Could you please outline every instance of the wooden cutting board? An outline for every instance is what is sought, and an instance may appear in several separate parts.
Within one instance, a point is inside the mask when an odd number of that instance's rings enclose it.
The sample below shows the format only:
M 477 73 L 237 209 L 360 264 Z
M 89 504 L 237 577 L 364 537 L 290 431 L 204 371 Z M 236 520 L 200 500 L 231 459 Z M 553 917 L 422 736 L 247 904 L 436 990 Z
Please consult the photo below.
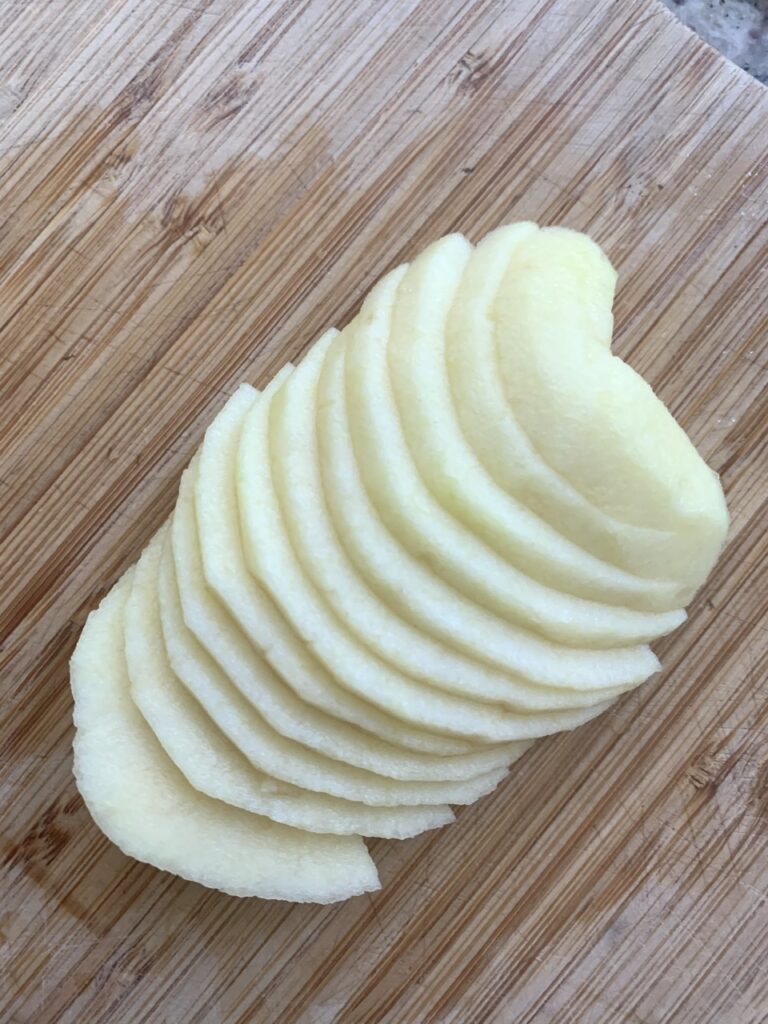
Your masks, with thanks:
M 768 92 L 690 34 L 655 0 L 440 0 L 67 0 L 5 0 L 0 7 L 0 402 L 2 577 L 2 1022 L 446 1024 L 748 1024 L 768 1020 L 768 687 L 766 661 L 766 374 L 768 314 Z M 66 664 L 84 618 L 170 510 L 180 473 L 208 421 L 242 379 L 261 385 L 286 359 L 296 359 L 327 325 L 345 323 L 374 279 L 429 240 L 457 228 L 475 240 L 494 225 L 524 217 L 586 230 L 604 246 L 620 271 L 616 350 L 651 381 L 723 479 L 734 521 L 726 553 L 680 631 L 658 645 L 665 671 L 587 728 L 539 743 L 494 796 L 459 813 L 457 825 L 410 842 L 372 842 L 383 892 L 326 909 L 229 898 L 130 861 L 98 833 L 76 791 L 71 773 L 72 707 Z

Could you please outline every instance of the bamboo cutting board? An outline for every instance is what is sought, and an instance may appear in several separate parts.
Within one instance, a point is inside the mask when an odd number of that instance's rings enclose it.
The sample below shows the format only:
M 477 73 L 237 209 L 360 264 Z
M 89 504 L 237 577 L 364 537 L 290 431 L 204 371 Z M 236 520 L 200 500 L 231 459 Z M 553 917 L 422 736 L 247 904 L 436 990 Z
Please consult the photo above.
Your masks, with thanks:
M 5 0 L 0 7 L 0 445 L 2 676 L 2 855 L 0 1020 L 13 1024 L 201 1024 L 428 1024 L 754 1024 L 768 1019 L 768 791 L 765 558 L 768 92 L 687 32 L 656 0 L 440 0 L 67 0 Z M 457 825 L 414 841 L 371 843 L 384 882 L 381 894 L 326 908 L 232 899 L 130 861 L 97 832 L 73 786 L 67 661 L 84 618 L 170 510 L 180 473 L 210 419 L 241 379 L 260 385 L 330 324 L 344 325 L 375 278 L 438 235 L 458 228 L 473 239 L 502 222 L 525 217 L 586 230 L 603 245 L 620 271 L 616 350 L 651 381 L 723 479 L 734 523 L 725 555 L 680 632 L 657 645 L 666 670 L 589 727 L 537 744 L 494 796 L 459 813 Z

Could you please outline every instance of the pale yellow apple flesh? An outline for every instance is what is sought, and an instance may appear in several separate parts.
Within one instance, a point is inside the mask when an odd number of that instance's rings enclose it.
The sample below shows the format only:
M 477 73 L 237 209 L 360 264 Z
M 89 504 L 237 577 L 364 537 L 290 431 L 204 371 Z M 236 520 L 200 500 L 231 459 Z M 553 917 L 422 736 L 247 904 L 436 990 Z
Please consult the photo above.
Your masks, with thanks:
M 386 448 L 385 437 L 391 414 L 392 395 L 368 386 L 367 373 L 377 378 L 377 370 L 385 372 L 386 348 L 392 305 L 404 267 L 389 275 L 374 288 L 361 310 L 361 323 L 366 328 L 353 331 L 345 349 L 346 391 L 350 433 L 354 440 L 358 469 L 380 514 L 395 537 L 410 536 L 413 555 L 436 571 L 439 563 L 429 542 L 420 543 L 409 524 L 427 510 L 437 523 L 439 517 L 424 487 L 411 492 L 401 481 L 417 484 L 408 456 L 401 443 L 395 453 Z M 508 645 L 504 667 L 537 682 L 558 686 L 594 685 L 595 678 L 601 685 L 624 686 L 640 683 L 657 668 L 656 658 L 646 645 L 607 650 L 575 648 L 550 643 L 535 633 L 514 626 L 508 622 L 506 634 L 513 641 Z M 461 546 L 461 538 L 447 534 L 435 524 L 435 531 L 454 552 Z M 549 592 L 538 596 L 540 611 L 554 606 L 559 595 Z M 514 604 L 521 582 L 509 579 L 504 599 Z M 462 588 L 455 583 L 455 591 L 463 593 Z M 391 440 L 397 444 L 395 433 Z
M 71 661 L 71 681 L 75 704 L 74 766 L 78 787 L 92 815 L 102 831 L 128 855 L 185 878 L 236 895 L 306 902 L 329 903 L 379 889 L 378 874 L 361 838 L 314 834 L 286 827 L 205 796 L 193 789 L 166 755 L 130 697 L 123 642 L 123 614 L 133 575 L 130 570 L 88 618 Z
M 661 543 L 666 543 L 667 533 L 619 522 L 591 503 L 541 459 L 518 422 L 508 402 L 498 368 L 494 305 L 512 254 L 529 235 L 539 230 L 533 223 L 506 225 L 486 235 L 478 244 L 460 286 L 446 329 L 446 361 L 453 399 L 463 434 L 477 457 L 500 487 L 569 539 L 602 560 L 632 571 L 645 565 L 643 556 L 637 564 L 638 552 L 650 558 Z M 648 608 L 668 609 L 683 602 L 684 590 L 661 570 L 655 580 L 651 571 L 642 572 Z M 598 296 L 612 302 L 614 276 L 612 269 L 607 281 L 604 264 L 598 264 Z
M 533 718 L 533 732 L 527 731 L 530 720 L 502 708 L 470 701 L 404 675 L 371 651 L 348 631 L 303 571 L 288 538 L 274 488 L 269 461 L 268 428 L 271 394 L 261 396 L 246 414 L 241 436 L 238 466 L 238 488 L 246 560 L 252 572 L 268 590 L 297 631 L 344 687 L 413 725 L 453 735 L 469 737 L 485 743 L 502 742 L 538 735 L 538 721 Z M 601 712 L 602 705 L 567 714 L 585 721 Z M 608 652 L 594 652 L 597 661 Z M 621 653 L 613 657 L 620 662 Z
M 513 252 L 495 302 L 496 348 L 505 393 L 521 425 L 542 458 L 592 504 L 624 523 L 670 532 L 675 538 L 664 564 L 664 573 L 695 589 L 703 582 L 720 550 L 728 516 L 717 476 L 707 467 L 680 426 L 642 378 L 609 351 L 610 330 L 597 337 L 584 300 L 594 300 L 587 283 L 599 275 L 594 264 L 608 264 L 600 249 L 586 236 L 560 228 L 545 228 L 532 236 Z M 554 407 L 563 411 L 554 421 L 551 411 Z M 603 313 L 610 323 L 610 301 Z
M 546 715 L 528 717 L 525 713 L 539 704 L 549 711 L 594 704 L 621 691 L 572 690 L 557 692 L 534 687 L 479 660 L 465 656 L 399 617 L 361 577 L 339 540 L 351 532 L 345 519 L 335 528 L 325 498 L 333 490 L 334 478 L 321 479 L 317 424 L 318 402 L 317 388 L 324 361 L 344 339 L 344 334 L 317 342 L 300 365 L 273 394 L 270 415 L 271 470 L 284 521 L 299 562 L 319 591 L 325 596 L 341 620 L 373 651 L 415 678 L 460 695 L 502 704 L 523 713 L 526 735 L 542 735 L 564 728 L 562 716 L 549 722 Z M 415 573 L 402 588 L 410 597 L 419 585 L 419 578 Z M 331 411 L 332 403 L 327 390 L 323 394 L 323 415 Z M 330 461 L 337 467 L 342 464 L 335 451 Z M 349 504 L 346 489 L 341 504 Z
M 541 402 L 539 392 L 525 394 L 524 379 L 514 377 L 511 364 L 516 358 L 513 350 L 535 344 L 543 357 L 546 338 L 560 336 L 562 344 L 569 344 L 571 317 L 576 338 L 573 357 L 581 350 L 577 336 L 591 329 L 605 369 L 610 336 L 614 273 L 604 255 L 584 236 L 578 236 L 578 256 L 574 256 L 572 232 L 556 232 L 563 251 L 556 257 L 545 298 L 536 247 L 525 256 L 526 245 L 535 241 L 540 250 L 542 234 L 552 256 L 548 231 L 539 232 L 534 225 L 509 225 L 492 232 L 478 245 L 447 324 L 446 351 L 451 388 L 463 432 L 482 463 L 500 486 L 570 539 L 599 558 L 645 579 L 649 588 L 647 607 L 662 609 L 685 605 L 708 571 L 713 549 L 719 551 L 726 525 L 723 498 L 716 481 L 686 438 L 684 464 L 696 463 L 695 477 L 704 478 L 710 501 L 710 542 L 699 550 L 696 542 L 653 522 L 635 523 L 592 501 L 568 477 L 545 459 L 525 430 L 526 407 L 540 404 L 540 411 L 549 410 L 550 423 L 569 423 L 573 418 L 563 405 L 552 417 L 555 392 Z M 512 267 L 516 267 L 523 300 L 511 294 Z M 597 447 L 589 446 L 597 464 L 602 465 L 603 437 L 597 437 Z M 668 428 L 667 416 L 657 415 L 654 425 Z M 622 494 L 618 478 L 612 486 L 615 502 Z M 506 380 L 499 371 L 502 349 L 507 369 Z M 535 270 L 539 282 L 519 280 Z M 497 307 L 504 300 L 503 330 Z M 664 446 L 667 437 L 656 436 L 655 445 Z M 538 311 L 544 311 L 542 326 L 536 324 Z M 622 378 L 633 372 L 626 367 L 618 372 Z M 657 414 L 662 404 L 653 398 Z M 617 377 L 612 377 L 610 387 L 617 386 Z M 525 333 L 531 328 L 537 341 Z
M 184 683 L 201 695 L 200 670 L 210 679 L 212 665 L 224 676 L 278 734 L 300 741 L 289 746 L 293 761 L 302 760 L 302 784 L 345 799 L 381 805 L 444 803 L 467 803 L 492 790 L 506 772 L 506 766 L 526 749 L 525 743 L 469 754 L 440 757 L 390 746 L 372 737 L 367 745 L 348 738 L 340 724 L 307 705 L 302 706 L 250 645 L 205 586 L 190 499 L 194 492 L 189 469 L 182 480 L 171 529 L 174 574 L 185 628 L 165 633 L 172 668 Z M 294 771 L 293 763 L 283 770 Z M 162 602 L 164 618 L 166 602 Z
M 415 775 L 443 774 L 442 766 L 392 762 L 388 767 L 406 778 L 384 776 L 323 754 L 281 736 L 262 719 L 254 702 L 255 688 L 246 683 L 246 694 L 233 684 L 184 623 L 176 581 L 174 561 L 165 554 L 161 568 L 160 592 L 164 633 L 170 661 L 179 678 L 236 745 L 253 762 L 263 763 L 268 756 L 274 769 L 285 780 L 317 792 L 330 794 L 346 801 L 358 801 L 374 807 L 424 806 L 446 802 L 461 804 L 469 803 L 495 788 L 507 772 L 503 766 L 466 779 L 451 780 L 411 778 Z M 505 761 L 516 759 L 524 750 L 522 743 L 515 753 L 505 752 Z
M 377 285 L 365 301 L 362 318 L 345 349 L 347 397 L 351 433 L 364 482 L 383 520 L 406 547 L 461 593 L 509 620 L 557 642 L 596 647 L 617 647 L 644 640 L 677 626 L 684 616 L 674 613 L 656 620 L 652 614 L 595 604 L 544 586 L 520 572 L 449 515 L 433 497 L 420 476 L 405 439 L 403 425 L 409 418 L 397 407 L 389 380 L 388 351 L 400 334 L 413 353 L 414 365 L 418 365 L 420 349 L 430 344 L 429 331 L 443 332 L 448 311 L 470 252 L 469 244 L 460 236 L 450 236 L 426 250 L 419 259 L 438 263 L 433 280 L 423 281 L 423 262 L 414 268 L 400 268 Z M 642 662 L 646 653 L 641 648 L 622 655 L 627 665 Z M 424 415 L 435 417 L 432 396 L 428 390 L 421 398 Z M 412 269 L 416 269 L 416 282 L 411 279 Z M 409 416 L 419 417 L 410 407 Z
M 535 683 L 518 673 L 521 631 L 487 610 L 465 599 L 403 548 L 380 520 L 362 483 L 353 452 L 346 413 L 342 348 L 333 345 L 327 352 L 318 388 L 318 436 L 325 494 L 336 530 L 349 556 L 369 585 L 402 620 L 411 622 L 426 637 L 434 637 L 445 649 L 466 653 L 475 663 L 488 665 L 489 673 L 484 681 L 482 696 L 525 712 L 584 706 L 615 696 L 645 678 L 659 666 L 652 653 L 634 678 L 615 688 L 606 672 L 592 672 L 589 663 L 581 670 L 571 662 L 561 675 L 541 674 Z M 504 686 L 494 686 L 490 673 L 496 667 L 504 672 Z M 560 719 L 557 729 L 574 727 L 582 722 L 575 720 L 565 726 Z M 475 680 L 468 676 L 463 680 L 468 693 Z
M 77 782 L 98 825 L 124 849 L 144 861 L 232 893 L 326 903 L 377 888 L 378 878 L 360 837 L 406 838 L 451 821 L 450 804 L 468 804 L 493 790 L 535 738 L 584 724 L 659 668 L 648 642 L 677 627 L 724 544 L 728 518 L 720 484 L 660 400 L 631 368 L 611 354 L 615 271 L 594 242 L 571 231 L 525 223 L 502 227 L 473 248 L 460 234 L 445 237 L 378 281 L 349 325 L 323 334 L 297 369 L 286 365 L 262 393 L 241 385 L 212 423 L 182 480 L 172 517 L 87 622 L 72 660 Z
M 195 788 L 215 798 L 291 826 L 313 832 L 406 838 L 454 820 L 448 806 L 383 808 L 335 798 L 300 786 L 303 750 L 294 758 L 294 746 L 277 735 L 225 684 L 207 688 L 200 700 L 176 678 L 168 659 L 160 617 L 158 593 L 166 530 L 160 532 L 139 559 L 125 614 L 126 654 L 132 697 L 170 758 Z
M 680 625 L 685 615 L 680 609 L 664 612 L 636 611 L 657 602 L 660 595 L 647 582 L 594 557 L 562 535 L 501 489 L 478 459 L 461 430 L 452 396 L 446 362 L 446 336 L 454 311 L 461 315 L 465 308 L 465 281 L 474 282 L 473 264 L 479 260 L 484 273 L 484 252 L 474 249 L 464 238 L 453 234 L 426 248 L 409 267 L 397 288 L 387 346 L 389 376 L 405 443 L 397 446 L 414 460 L 406 471 L 410 492 L 428 487 L 443 507 L 438 512 L 429 496 L 421 495 L 422 519 L 411 522 L 424 532 L 424 517 L 439 515 L 443 533 L 467 538 L 450 517 L 461 522 L 498 553 L 490 566 L 499 566 L 499 559 L 558 592 L 563 615 L 572 606 L 575 615 L 589 617 L 589 628 L 579 629 L 577 618 L 572 620 L 580 642 L 599 642 L 600 646 L 615 646 L 658 636 Z M 463 574 L 483 572 L 483 565 L 472 556 L 478 550 L 485 554 L 476 542 L 461 565 Z M 465 324 L 464 329 L 479 335 L 484 325 Z M 529 603 L 524 581 L 519 588 L 522 600 Z M 588 601 L 572 601 L 573 594 Z M 606 311 L 610 322 L 610 301 Z
M 205 580 L 254 647 L 301 700 L 361 731 L 356 738 L 353 730 L 347 730 L 342 750 L 349 744 L 363 745 L 365 749 L 376 746 L 375 739 L 414 751 L 442 755 L 466 753 L 474 749 L 473 743 L 415 728 L 344 689 L 292 628 L 265 590 L 251 574 L 245 563 L 236 488 L 237 454 L 243 418 L 259 394 L 247 385 L 242 385 L 208 428 L 200 451 L 195 480 L 195 505 Z M 341 741 L 340 734 L 330 737 L 338 745 Z M 284 374 L 272 381 L 277 387 Z

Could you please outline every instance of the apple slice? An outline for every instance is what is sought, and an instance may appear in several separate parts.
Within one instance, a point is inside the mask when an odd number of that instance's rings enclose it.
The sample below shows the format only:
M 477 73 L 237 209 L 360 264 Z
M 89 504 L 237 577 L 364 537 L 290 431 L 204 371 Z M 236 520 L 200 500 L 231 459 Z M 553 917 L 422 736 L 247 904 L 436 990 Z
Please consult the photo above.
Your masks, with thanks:
M 467 700 L 403 675 L 358 641 L 338 619 L 302 569 L 288 537 L 273 484 L 269 460 L 268 427 L 271 394 L 265 393 L 249 409 L 242 429 L 238 463 L 238 491 L 246 559 L 253 574 L 271 594 L 293 626 L 331 672 L 349 690 L 410 723 L 454 735 L 471 737 L 487 743 L 541 736 L 541 716 L 523 716 L 495 706 Z M 588 709 L 549 715 L 546 721 L 552 732 L 564 726 L 558 722 L 564 718 L 571 727 L 598 715 L 606 705 L 597 705 Z M 594 652 L 596 660 L 605 652 Z
M 382 805 L 470 802 L 493 789 L 504 775 L 508 764 L 528 748 L 526 744 L 479 750 L 472 754 L 440 757 L 389 746 L 371 737 L 368 746 L 346 736 L 344 724 L 300 702 L 262 659 L 205 586 L 191 500 L 194 486 L 189 469 L 182 479 L 172 526 L 172 545 L 174 569 L 185 628 L 166 633 L 166 644 L 172 667 L 181 680 L 203 701 L 202 674 L 210 675 L 211 660 L 276 732 L 300 741 L 290 747 L 294 759 L 301 757 L 306 767 L 298 784 L 346 799 Z
M 520 674 L 530 681 L 564 688 L 626 687 L 640 683 L 658 668 L 658 661 L 648 647 L 611 651 L 575 649 L 554 645 L 531 633 L 506 623 L 444 584 L 436 586 L 439 580 L 427 565 L 410 555 L 407 562 L 399 558 L 399 567 L 408 566 L 399 582 L 401 593 L 398 611 L 403 615 L 420 616 L 425 628 L 435 630 L 459 647 L 479 657 L 491 660 L 507 671 Z M 353 352 L 360 349 L 358 333 L 376 333 L 385 345 L 388 321 L 384 311 L 400 276 L 399 272 L 377 284 L 366 301 L 359 320 L 345 330 L 355 331 L 349 346 Z M 324 473 L 336 453 L 324 460 Z M 397 558 L 396 545 L 390 545 L 388 552 Z M 324 392 L 319 403 L 322 410 L 328 397 Z M 362 478 L 363 468 L 359 457 L 356 465 Z M 350 416 L 348 434 L 353 437 L 354 431 Z M 421 566 L 421 572 L 416 578 L 411 571 Z M 350 352 L 345 348 L 342 356 L 346 362 Z M 325 492 L 330 496 L 334 489 L 329 485 Z M 397 594 L 392 592 L 392 599 L 397 602 Z
M 389 373 L 403 435 L 418 475 L 447 512 L 439 515 L 440 533 L 463 537 L 450 517 L 460 521 L 515 568 L 546 586 L 595 603 L 572 605 L 593 620 L 595 630 L 602 628 L 601 644 L 621 645 L 633 639 L 654 638 L 678 626 L 686 616 L 681 610 L 653 611 L 659 596 L 658 586 L 603 562 L 568 540 L 498 486 L 469 446 L 456 415 L 446 365 L 446 330 L 454 309 L 461 311 L 467 298 L 463 282 L 476 279 L 472 268 L 478 253 L 459 235 L 448 236 L 423 251 L 408 269 L 397 290 L 387 346 Z M 481 549 L 475 543 L 459 566 L 462 578 L 484 569 L 475 556 Z M 602 296 L 607 289 L 596 273 L 588 293 Z M 416 503 L 428 520 L 434 522 L 433 506 L 425 499 Z M 518 588 L 522 600 L 527 600 L 530 589 L 524 578 Z M 567 420 L 568 410 L 558 409 L 551 413 Z M 521 225 L 521 236 L 525 238 L 534 225 Z M 423 532 L 425 523 L 416 521 L 411 529 Z M 610 340 L 610 285 L 607 310 Z M 583 642 L 588 643 L 593 634 L 583 633 Z
M 358 462 L 367 490 L 386 524 L 403 545 L 467 598 L 553 641 L 581 646 L 610 648 L 645 641 L 673 628 L 685 617 L 679 613 L 643 613 L 587 601 L 541 585 L 513 567 L 447 513 L 434 498 L 419 475 L 410 452 L 390 383 L 387 352 L 396 337 L 412 348 L 415 366 L 431 341 L 421 342 L 422 336 L 443 332 L 447 315 L 472 246 L 456 234 L 429 247 L 419 258 L 414 268 L 400 268 L 378 285 L 366 299 L 359 326 L 346 345 L 346 376 L 349 417 Z M 647 656 L 641 648 L 623 655 L 626 665 L 642 663 Z M 420 400 L 427 416 L 440 416 L 433 409 L 429 390 Z M 435 263 L 431 276 L 422 271 Z
M 288 534 L 303 568 L 343 622 L 371 649 L 405 672 L 434 686 L 482 701 L 498 702 L 524 712 L 531 702 L 548 710 L 593 704 L 622 691 L 577 691 L 556 692 L 531 686 L 480 661 L 465 656 L 399 617 L 362 578 L 341 544 L 327 508 L 320 471 L 317 426 L 319 376 L 331 346 L 338 348 L 344 338 L 325 336 L 315 344 L 298 367 L 273 394 L 270 415 L 271 470 Z M 325 413 L 332 403 L 326 394 L 323 404 Z
M 520 251 L 523 241 L 537 231 L 535 225 L 514 224 L 493 231 L 478 244 L 447 324 L 446 351 L 451 388 L 461 427 L 478 458 L 501 487 L 561 533 L 602 560 L 647 579 L 650 590 L 648 607 L 662 609 L 682 606 L 689 601 L 695 587 L 672 578 L 679 544 L 675 532 L 623 522 L 592 503 L 542 458 L 523 429 L 513 405 L 509 404 L 499 371 L 494 307 L 514 253 Z M 571 316 L 583 325 L 585 316 L 590 316 L 596 343 L 606 349 L 610 344 L 610 313 L 615 275 L 604 255 L 594 246 L 588 253 L 591 280 L 590 299 L 583 288 L 581 300 L 566 288 L 547 296 L 545 307 L 558 303 L 560 323 L 568 323 Z M 514 346 L 517 333 L 508 334 L 504 347 Z M 593 310 L 597 303 L 603 307 L 602 317 Z
M 499 486 L 569 539 L 602 560 L 624 568 L 647 580 L 649 607 L 663 610 L 685 604 L 686 589 L 666 576 L 666 569 L 660 568 L 657 579 L 645 557 L 637 558 L 639 552 L 651 553 L 671 540 L 668 532 L 633 526 L 616 520 L 592 504 L 542 460 L 518 422 L 510 405 L 499 373 L 493 307 L 513 253 L 527 237 L 539 230 L 533 223 L 506 225 L 488 234 L 476 248 L 463 279 L 446 328 L 446 358 L 451 390 L 461 428 L 475 454 Z M 615 274 L 606 281 L 605 261 L 596 265 L 604 302 L 611 306 Z
M 235 895 L 306 902 L 331 903 L 380 888 L 376 870 L 361 838 L 312 834 L 280 825 L 200 794 L 190 786 L 168 758 L 130 698 L 123 643 L 123 612 L 133 578 L 130 569 L 86 622 L 71 661 L 71 683 L 75 701 L 74 769 L 78 787 L 98 827 L 128 855 L 193 881 Z
M 514 413 L 540 457 L 590 502 L 621 522 L 669 532 L 674 540 L 665 547 L 664 572 L 694 590 L 704 581 L 721 549 L 727 528 L 727 512 L 718 477 L 702 460 L 692 443 L 647 383 L 616 356 L 596 333 L 585 303 L 594 302 L 588 283 L 598 275 L 596 268 L 608 260 L 588 237 L 562 228 L 546 228 L 529 237 L 512 252 L 493 308 L 496 327 L 496 351 L 506 394 Z
M 384 712 L 341 687 L 290 626 L 269 596 L 248 571 L 243 550 L 236 487 L 236 463 L 242 420 L 259 393 L 248 385 L 242 385 L 209 426 L 200 450 L 195 485 L 195 507 L 206 582 L 253 645 L 303 701 L 351 726 L 340 749 L 345 750 L 353 743 L 367 749 L 378 740 L 414 751 L 443 755 L 472 752 L 476 747 L 467 741 L 418 729 Z M 331 742 L 341 743 L 339 731 L 325 721 L 326 728 L 331 728 Z M 268 388 L 274 389 L 285 376 L 285 372 L 277 375 Z
M 210 796 L 287 825 L 321 833 L 406 838 L 450 822 L 454 818 L 448 806 L 413 808 L 378 808 L 313 792 L 295 784 L 303 763 L 303 750 L 294 758 L 294 744 L 275 734 L 231 686 L 221 681 L 218 690 L 208 689 L 203 695 L 212 714 L 186 689 L 172 671 L 165 647 L 158 596 L 161 560 L 173 567 L 167 530 L 163 527 L 143 553 L 138 563 L 125 613 L 125 643 L 131 695 L 163 747 L 194 788 Z
M 426 634 L 482 664 L 499 667 L 504 673 L 504 686 L 494 691 L 488 678 L 486 696 L 521 712 L 546 712 L 555 707 L 568 708 L 614 697 L 642 680 L 659 665 L 651 659 L 645 673 L 622 687 L 609 686 L 610 679 L 590 673 L 588 664 L 571 676 L 562 672 L 554 684 L 551 678 L 537 683 L 506 668 L 517 663 L 520 632 L 490 612 L 464 599 L 400 546 L 378 516 L 363 485 L 354 456 L 346 412 L 344 385 L 343 349 L 335 345 L 328 349 L 318 387 L 318 433 L 325 495 L 337 533 L 353 561 L 370 586 L 403 620 L 409 621 Z M 577 719 L 565 725 L 566 715 L 558 720 L 558 729 L 577 727 Z

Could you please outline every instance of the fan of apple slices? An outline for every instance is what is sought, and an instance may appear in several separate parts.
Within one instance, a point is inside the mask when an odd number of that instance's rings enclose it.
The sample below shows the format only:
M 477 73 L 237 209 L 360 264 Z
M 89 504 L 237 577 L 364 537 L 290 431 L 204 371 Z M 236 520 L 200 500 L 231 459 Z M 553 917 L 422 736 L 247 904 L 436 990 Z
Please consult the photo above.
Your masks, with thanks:
M 76 780 L 96 822 L 127 854 L 232 894 L 325 903 L 379 888 L 377 873 L 361 837 L 407 838 L 452 821 L 451 805 L 469 804 L 493 790 L 534 739 L 586 723 L 660 667 L 648 643 L 681 624 L 685 606 L 708 575 L 725 540 L 727 514 L 720 483 L 651 388 L 610 350 L 615 273 L 600 249 L 583 234 L 523 222 L 499 228 L 474 247 L 461 235 L 446 236 L 378 282 L 349 326 L 323 334 L 297 367 L 286 366 L 262 393 L 242 384 L 217 416 L 182 479 L 175 511 L 87 621 L 72 660 Z

